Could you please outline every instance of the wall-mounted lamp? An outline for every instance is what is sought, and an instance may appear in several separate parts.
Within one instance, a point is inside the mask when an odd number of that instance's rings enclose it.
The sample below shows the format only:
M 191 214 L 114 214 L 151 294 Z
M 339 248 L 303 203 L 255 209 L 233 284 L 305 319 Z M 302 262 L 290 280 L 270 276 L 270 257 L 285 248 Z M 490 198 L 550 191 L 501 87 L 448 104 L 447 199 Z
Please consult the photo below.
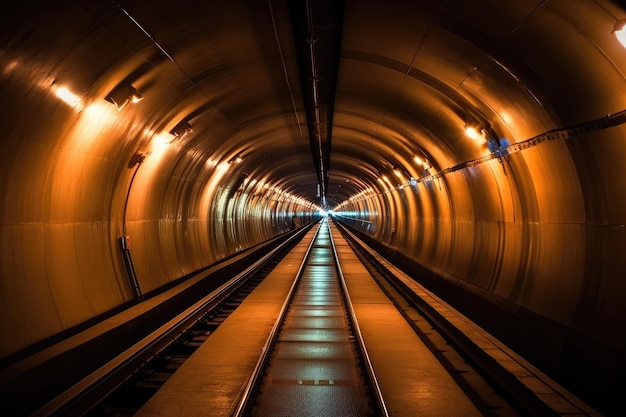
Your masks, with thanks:
M 621 19 L 616 22 L 613 32 L 614 33 L 620 43 L 626 48 L 626 19 Z
M 465 130 L 466 135 L 469 137 L 474 140 L 478 138 L 480 135 L 480 134 L 477 128 L 473 126 L 469 125 L 466 125 Z
M 228 164 L 237 164 L 241 162 L 242 162 L 242 158 L 238 155 L 232 158 L 228 161 Z
M 143 98 L 132 85 L 126 83 L 122 83 L 116 87 L 107 95 L 105 99 L 115 105 L 118 111 L 120 111 L 129 103 L 136 103 L 142 100 Z
M 483 128 L 481 132 L 484 138 L 487 142 L 488 147 L 491 153 L 501 151 L 502 145 L 500 139 L 496 132 L 489 126 L 484 129 Z
M 422 158 L 418 156 L 414 156 L 414 161 L 423 168 L 423 175 L 427 175 L 428 174 L 427 170 L 430 168 L 430 164 L 428 160 L 426 158 Z
M 193 130 L 191 126 L 187 121 L 183 120 L 184 121 L 179 122 L 169 133 L 179 139 L 192 132 Z
M 414 156 L 414 161 L 419 165 L 425 168 L 426 169 L 430 168 L 430 165 L 428 159 L 419 157 L 420 156 Z
M 52 88 L 56 96 L 66 103 L 75 108 L 81 111 L 83 107 L 83 102 L 81 98 L 67 87 L 62 85 L 59 85 L 54 82 L 53 81 Z

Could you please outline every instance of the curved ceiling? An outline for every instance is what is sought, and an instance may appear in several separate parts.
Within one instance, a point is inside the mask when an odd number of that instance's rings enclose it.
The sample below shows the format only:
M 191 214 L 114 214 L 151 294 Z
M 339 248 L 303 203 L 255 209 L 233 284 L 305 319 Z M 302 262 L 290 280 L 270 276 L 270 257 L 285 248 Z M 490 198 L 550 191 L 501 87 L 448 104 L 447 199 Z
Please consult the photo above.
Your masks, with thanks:
M 623 94 L 611 87 L 623 81 L 624 55 L 610 31 L 624 12 L 610 1 L 537 0 L 508 2 L 455 0 L 414 2 L 339 1 L 294 2 L 274 1 L 182 2 L 175 3 L 78 1 L 30 8 L 6 22 L 4 55 L 18 67 L 26 83 L 67 85 L 87 103 L 101 100 L 118 85 L 131 84 L 145 99 L 133 110 L 125 108 L 116 122 L 129 136 L 127 153 L 148 153 L 148 144 L 160 132 L 168 132 L 181 122 L 188 123 L 193 132 L 178 138 L 177 151 L 168 153 L 173 165 L 200 166 L 211 157 L 226 160 L 243 155 L 240 171 L 279 184 L 288 192 L 320 205 L 325 194 L 330 209 L 345 198 L 376 184 L 376 176 L 388 175 L 397 167 L 406 177 L 420 177 L 424 170 L 415 164 L 415 156 L 428 161 L 435 172 L 488 154 L 486 145 L 468 140 L 464 133 L 466 123 L 493 129 L 494 134 L 514 144 L 554 128 L 576 124 L 623 109 Z M 23 57 L 10 55 L 19 45 L 20 53 L 33 55 L 26 68 L 19 67 Z M 138 125 L 153 132 L 138 140 L 132 126 Z M 583 101 L 589 106 L 569 105 Z M 46 30 L 35 30 L 45 22 Z M 97 60 L 90 51 L 98 49 Z

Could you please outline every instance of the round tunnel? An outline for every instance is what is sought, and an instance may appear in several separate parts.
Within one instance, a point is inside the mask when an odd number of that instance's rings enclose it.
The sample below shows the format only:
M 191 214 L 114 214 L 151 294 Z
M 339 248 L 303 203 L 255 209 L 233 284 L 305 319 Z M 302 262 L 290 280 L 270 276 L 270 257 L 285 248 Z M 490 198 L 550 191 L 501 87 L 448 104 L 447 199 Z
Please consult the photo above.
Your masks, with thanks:
M 133 302 L 203 267 L 316 220 L 325 210 L 413 276 L 564 384 L 600 407 L 620 392 L 620 375 L 626 368 L 626 256 L 626 164 L 626 51 L 614 33 L 625 22 L 626 9 L 610 0 L 514 0 L 344 1 L 340 0 L 175 2 L 77 0 L 23 4 L 3 13 L 0 34 L 0 125 L 6 129 L 0 140 L 1 249 L 0 276 L 0 357 L 5 364 L 25 350 Z

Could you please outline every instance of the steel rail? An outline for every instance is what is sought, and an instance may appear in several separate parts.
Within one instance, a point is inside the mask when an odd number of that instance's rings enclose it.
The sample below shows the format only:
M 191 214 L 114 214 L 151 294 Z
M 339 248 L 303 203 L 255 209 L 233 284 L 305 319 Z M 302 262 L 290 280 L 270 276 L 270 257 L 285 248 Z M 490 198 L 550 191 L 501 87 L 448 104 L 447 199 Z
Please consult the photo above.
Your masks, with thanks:
M 403 272 L 342 224 L 338 223 L 337 228 L 342 231 L 347 240 L 353 243 L 381 274 L 405 299 L 413 308 L 429 322 L 432 330 L 441 334 L 448 342 L 448 347 L 464 355 L 468 364 L 488 376 L 493 382 L 495 389 L 514 401 L 515 409 L 527 415 L 538 416 L 560 416 L 565 406 L 571 415 L 582 416 L 600 416 L 599 412 L 537 368 L 479 325 L 448 304 L 413 278 Z M 517 377 L 520 372 L 524 372 L 525 378 Z
M 87 411 L 113 391 L 134 370 L 154 356 L 162 349 L 172 342 L 204 314 L 209 309 L 216 305 L 233 291 L 252 274 L 261 269 L 271 258 L 301 235 L 304 230 L 292 236 L 206 296 L 196 302 L 141 340 L 64 391 L 35 411 L 30 417 L 48 417 L 65 415 L 69 412 L 78 415 Z
M 348 290 L 339 260 L 334 240 L 332 236 L 332 229 L 329 221 L 328 223 L 329 233 L 332 248 L 335 259 L 335 263 L 339 278 L 345 301 L 355 340 L 362 357 L 364 367 L 368 377 L 379 414 L 380 417 L 389 417 L 387 408 L 367 350 L 365 344 Z
M 300 265 L 295 278 L 291 286 L 275 322 L 262 349 L 260 357 L 244 390 L 234 414 L 233 417 L 243 417 L 253 396 L 254 390 L 262 377 L 263 371 L 269 360 L 272 347 L 278 338 L 280 329 L 286 317 L 292 300 L 296 292 L 301 277 L 305 268 L 314 243 L 323 223 L 320 221 L 317 229 L 307 248 L 305 255 Z

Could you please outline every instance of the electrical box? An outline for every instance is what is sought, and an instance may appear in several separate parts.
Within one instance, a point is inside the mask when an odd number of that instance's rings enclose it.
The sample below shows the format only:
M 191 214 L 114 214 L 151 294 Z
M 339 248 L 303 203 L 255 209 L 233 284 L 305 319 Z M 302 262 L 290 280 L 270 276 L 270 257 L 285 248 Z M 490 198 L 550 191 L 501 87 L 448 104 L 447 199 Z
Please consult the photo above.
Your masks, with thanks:
M 127 235 L 125 235 L 120 238 L 120 242 L 122 250 L 130 250 L 131 245 L 130 241 L 130 237 Z

